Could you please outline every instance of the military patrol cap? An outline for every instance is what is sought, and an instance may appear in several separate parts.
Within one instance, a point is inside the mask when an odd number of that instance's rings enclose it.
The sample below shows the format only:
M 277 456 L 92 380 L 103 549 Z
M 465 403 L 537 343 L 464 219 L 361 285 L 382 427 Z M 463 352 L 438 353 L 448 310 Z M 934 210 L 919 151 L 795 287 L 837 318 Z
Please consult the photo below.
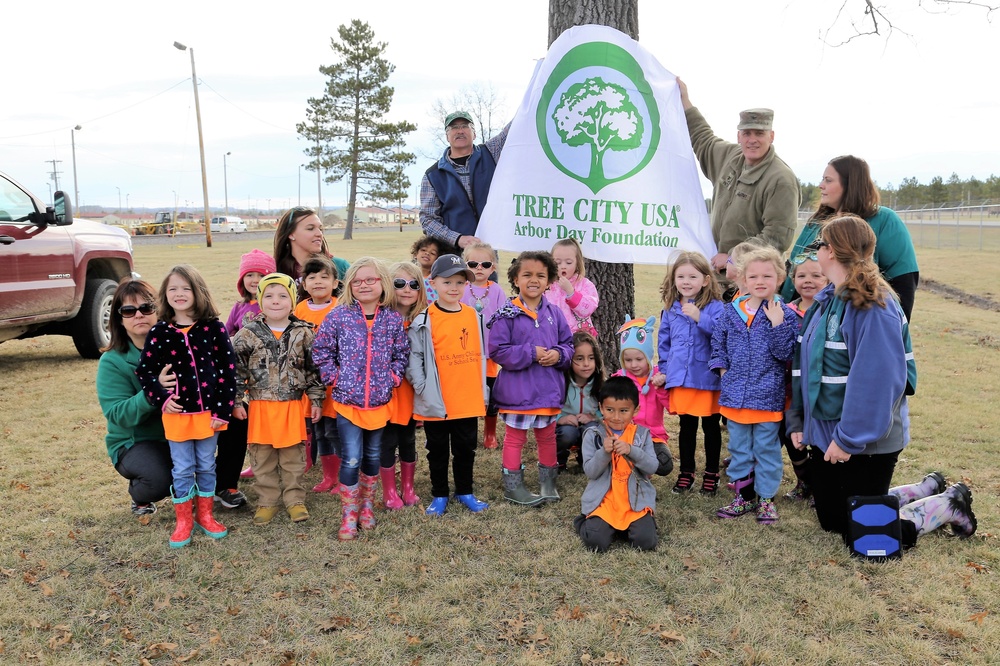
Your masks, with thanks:
M 774 113 L 772 109 L 764 108 L 754 108 L 740 112 L 740 122 L 737 127 L 738 130 L 755 129 L 771 131 L 773 128 L 773 119 Z
M 471 123 L 475 123 L 472 117 L 467 111 L 457 111 L 448 115 L 445 120 L 445 128 L 447 128 L 456 120 L 460 119 L 464 119 Z

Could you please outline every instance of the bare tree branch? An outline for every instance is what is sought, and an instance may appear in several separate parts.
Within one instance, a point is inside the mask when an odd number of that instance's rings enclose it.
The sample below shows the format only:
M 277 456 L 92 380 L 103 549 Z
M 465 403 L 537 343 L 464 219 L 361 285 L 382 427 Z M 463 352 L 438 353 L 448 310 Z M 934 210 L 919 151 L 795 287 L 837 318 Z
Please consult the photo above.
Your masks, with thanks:
M 842 0 L 833 20 L 827 28 L 819 32 L 819 38 L 826 46 L 837 47 L 843 46 L 859 38 L 874 36 L 883 36 L 887 41 L 895 31 L 909 37 L 913 37 L 892 20 L 892 11 L 886 4 L 875 4 L 875 0 Z M 917 0 L 916 6 L 930 13 L 945 13 L 954 8 L 972 7 L 984 10 L 987 21 L 991 21 L 993 12 L 1000 11 L 1000 5 L 991 4 L 983 0 Z M 844 40 L 831 39 L 831 34 L 845 23 L 849 24 L 850 34 Z M 863 8 L 863 15 L 859 18 L 852 17 L 851 10 L 856 11 Z

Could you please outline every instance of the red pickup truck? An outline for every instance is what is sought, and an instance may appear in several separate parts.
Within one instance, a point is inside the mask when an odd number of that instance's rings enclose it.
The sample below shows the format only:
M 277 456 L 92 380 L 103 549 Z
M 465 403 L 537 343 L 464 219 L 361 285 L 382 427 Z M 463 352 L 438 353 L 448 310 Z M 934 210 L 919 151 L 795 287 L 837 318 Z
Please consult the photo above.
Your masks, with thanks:
M 50 207 L 0 171 L 0 341 L 50 334 L 71 335 L 79 353 L 86 358 L 97 358 L 109 340 L 109 320 L 112 297 L 118 281 L 132 272 L 133 264 L 131 238 L 121 229 L 83 220 L 73 220 L 71 201 L 60 190 L 54 194 L 54 207 Z

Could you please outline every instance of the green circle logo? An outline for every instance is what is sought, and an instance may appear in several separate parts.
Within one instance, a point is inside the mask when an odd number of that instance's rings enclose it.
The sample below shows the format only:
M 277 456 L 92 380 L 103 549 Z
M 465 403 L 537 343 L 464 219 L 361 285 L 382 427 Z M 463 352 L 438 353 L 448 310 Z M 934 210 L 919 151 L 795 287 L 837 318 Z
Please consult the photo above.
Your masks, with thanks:
M 545 84 L 536 112 L 536 129 L 540 143 L 548 159 L 565 174 L 583 183 L 595 194 L 609 184 L 628 179 L 642 170 L 655 154 L 660 138 L 659 111 L 650 86 L 640 66 L 633 56 L 619 46 L 605 42 L 591 42 L 573 47 L 556 65 Z

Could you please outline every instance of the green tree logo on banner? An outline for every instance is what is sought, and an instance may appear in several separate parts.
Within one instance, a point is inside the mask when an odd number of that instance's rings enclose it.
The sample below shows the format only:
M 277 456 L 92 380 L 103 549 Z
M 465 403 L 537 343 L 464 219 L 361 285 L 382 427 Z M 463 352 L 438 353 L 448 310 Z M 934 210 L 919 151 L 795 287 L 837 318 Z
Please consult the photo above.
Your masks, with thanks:
M 650 87 L 638 62 L 622 48 L 605 42 L 592 42 L 574 47 L 557 64 L 545 84 L 536 112 L 536 127 L 540 143 L 550 161 L 565 174 L 585 184 L 595 194 L 611 183 L 627 179 L 642 170 L 652 158 L 659 143 L 659 112 Z

